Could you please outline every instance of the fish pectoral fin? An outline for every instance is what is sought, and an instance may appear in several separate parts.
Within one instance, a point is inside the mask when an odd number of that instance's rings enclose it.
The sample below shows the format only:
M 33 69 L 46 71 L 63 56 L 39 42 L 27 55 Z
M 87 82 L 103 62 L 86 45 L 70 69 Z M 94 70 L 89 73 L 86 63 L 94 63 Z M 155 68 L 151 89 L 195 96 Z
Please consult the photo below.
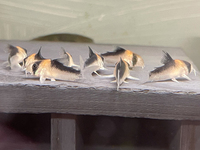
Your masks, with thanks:
M 119 85 L 117 85 L 117 91 L 119 91 Z
M 114 75 L 112 74 L 110 75 L 101 75 L 101 77 L 110 78 L 114 77 Z
M 109 70 L 107 68 L 103 67 L 101 67 L 100 70 Z
M 174 78 L 171 79 L 171 80 L 177 83 L 179 83 L 179 81 L 178 81 Z
M 95 71 L 94 72 L 95 74 L 101 77 L 101 75 Z
M 110 82 L 112 83 L 116 83 L 116 80 L 112 81 Z
M 72 67 L 75 68 L 80 69 L 81 68 L 80 65 L 72 64 Z
M 85 78 L 90 78 L 92 75 L 92 73 L 98 70 L 98 66 L 94 65 L 96 66 L 91 66 L 87 67 L 82 70 L 82 76 Z
M 22 67 L 18 62 L 17 66 L 20 68 L 22 68 Z
M 124 81 L 124 83 L 128 83 L 130 82 Z
M 51 81 L 57 81 L 53 78 L 51 78 Z
M 188 76 L 184 74 L 182 77 L 185 78 L 190 81 L 191 80 Z
M 141 84 L 151 83 L 155 81 L 151 80 L 148 80 L 150 81 L 147 81 Z
M 129 79 L 135 80 L 139 80 L 141 79 L 131 76 L 126 77 Z
M 40 82 L 43 83 L 45 82 L 46 78 L 44 76 L 40 76 Z
M 46 69 L 42 69 L 40 73 L 40 82 L 43 83 L 44 83 L 44 82 L 46 79 L 46 77 L 44 77 L 44 73 Z

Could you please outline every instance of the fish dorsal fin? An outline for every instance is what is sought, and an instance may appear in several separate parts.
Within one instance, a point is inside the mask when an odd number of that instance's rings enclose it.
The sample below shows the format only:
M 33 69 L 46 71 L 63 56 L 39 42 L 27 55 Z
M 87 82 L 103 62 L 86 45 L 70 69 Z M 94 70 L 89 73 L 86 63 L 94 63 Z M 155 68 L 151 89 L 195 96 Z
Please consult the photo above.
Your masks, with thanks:
M 18 51 L 17 47 L 14 46 L 9 44 L 8 47 L 8 52 L 10 53 L 10 57 L 14 56 Z
M 8 48 L 11 49 L 16 47 L 10 44 L 8 44 Z
M 41 46 L 38 52 L 35 56 L 36 59 L 41 60 L 45 58 L 41 55 L 41 48 L 42 48 Z
M 63 55 L 65 59 L 66 58 L 69 62 L 70 57 L 68 53 L 67 53 L 63 47 L 61 47 L 63 51 Z
M 89 57 L 92 57 L 94 54 L 95 56 L 95 54 L 92 49 L 88 46 L 89 48 Z
M 125 51 L 125 49 L 121 47 L 118 46 L 115 50 L 115 52 Z
M 161 61 L 161 63 L 166 64 L 174 60 L 172 58 L 167 52 L 163 51 L 164 53 L 164 55 Z
M 65 50 L 62 46 L 61 49 L 62 49 L 64 54 L 67 52 Z
M 119 64 L 120 62 L 120 66 L 121 68 L 123 61 L 122 63 L 122 58 L 120 56 L 120 60 Z

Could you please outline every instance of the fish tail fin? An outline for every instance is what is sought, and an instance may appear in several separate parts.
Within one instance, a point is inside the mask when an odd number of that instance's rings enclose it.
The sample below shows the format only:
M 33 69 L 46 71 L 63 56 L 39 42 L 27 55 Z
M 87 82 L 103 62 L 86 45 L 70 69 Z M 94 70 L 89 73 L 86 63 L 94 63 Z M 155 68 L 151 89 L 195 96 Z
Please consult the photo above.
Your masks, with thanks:
M 195 77 L 197 74 L 197 73 L 193 66 L 191 66 L 191 72 L 194 72 Z

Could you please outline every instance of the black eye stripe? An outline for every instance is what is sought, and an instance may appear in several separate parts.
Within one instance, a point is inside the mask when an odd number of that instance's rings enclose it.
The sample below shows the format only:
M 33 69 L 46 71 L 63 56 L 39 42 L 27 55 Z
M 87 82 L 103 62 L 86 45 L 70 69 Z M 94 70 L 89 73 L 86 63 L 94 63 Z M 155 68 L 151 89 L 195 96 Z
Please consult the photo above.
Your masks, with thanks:
M 35 62 L 32 66 L 32 70 L 34 74 L 35 74 L 35 73 L 37 70 L 41 62 L 42 61 L 37 61 L 39 62 Z

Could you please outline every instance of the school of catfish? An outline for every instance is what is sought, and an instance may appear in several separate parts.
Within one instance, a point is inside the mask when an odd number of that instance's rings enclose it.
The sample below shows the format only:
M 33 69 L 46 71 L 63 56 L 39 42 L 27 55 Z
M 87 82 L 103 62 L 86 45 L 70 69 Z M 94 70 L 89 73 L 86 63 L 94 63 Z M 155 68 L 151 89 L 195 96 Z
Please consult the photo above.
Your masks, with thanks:
M 139 80 L 139 78 L 134 77 L 130 75 L 130 71 L 135 67 L 141 67 L 143 70 L 145 66 L 143 58 L 139 55 L 135 53 L 130 50 L 125 49 L 121 47 L 117 47 L 115 50 L 100 54 L 96 53 L 89 47 L 89 57 L 84 61 L 80 55 L 80 65 L 74 63 L 72 55 L 67 52 L 62 48 L 63 52 L 63 56 L 57 59 L 52 59 L 44 58 L 41 54 L 41 46 L 37 53 L 34 53 L 28 56 L 26 49 L 19 46 L 8 45 L 8 50 L 9 54 L 7 63 L 10 69 L 16 69 L 25 71 L 25 75 L 30 74 L 39 77 L 40 82 L 44 83 L 47 78 L 52 81 L 61 80 L 74 81 L 81 78 L 91 78 L 93 73 L 103 78 L 114 78 L 114 81 L 117 85 L 117 90 L 119 90 L 121 84 L 128 83 L 125 79 Z M 177 78 L 184 78 L 188 80 L 192 80 L 187 75 L 193 71 L 196 76 L 196 72 L 192 64 L 184 60 L 174 59 L 170 56 L 167 52 L 163 51 L 164 55 L 161 61 L 163 65 L 156 68 L 149 73 L 149 82 L 155 82 L 160 81 L 171 80 L 178 83 Z M 106 70 L 103 64 L 109 64 L 114 66 L 114 71 L 112 75 L 107 75 L 99 74 L 97 70 Z

